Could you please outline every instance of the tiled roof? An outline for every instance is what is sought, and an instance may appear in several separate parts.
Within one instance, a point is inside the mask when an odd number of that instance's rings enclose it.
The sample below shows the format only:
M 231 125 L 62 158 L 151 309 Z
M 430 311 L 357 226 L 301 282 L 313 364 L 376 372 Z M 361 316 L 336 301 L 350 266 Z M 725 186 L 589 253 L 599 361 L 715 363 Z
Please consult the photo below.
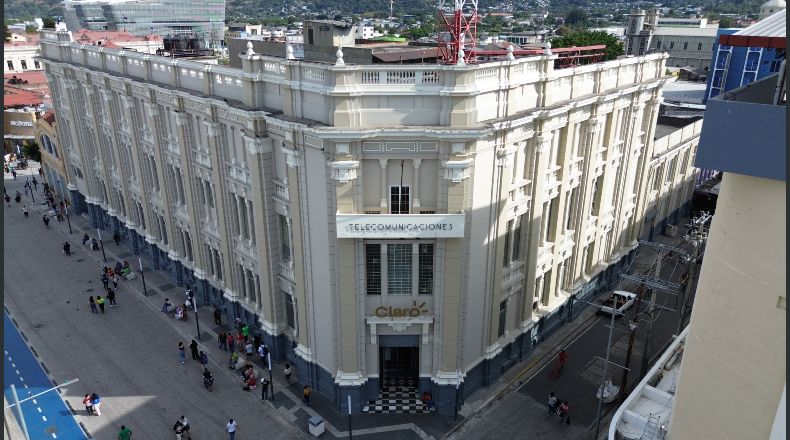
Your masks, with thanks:
M 24 90 L 18 89 L 5 85 L 4 88 L 4 108 L 10 108 L 39 105 L 43 103 L 42 97 L 40 95 Z
M 55 121 L 55 115 L 53 110 L 47 110 L 42 117 L 48 124 L 52 125 Z
M 98 31 L 82 29 L 72 33 L 75 42 L 83 44 L 94 44 L 101 41 L 103 46 L 115 48 L 119 48 L 118 43 L 127 42 L 141 42 L 159 39 L 160 37 L 155 35 L 137 36 L 125 31 Z
M 4 81 L 7 81 L 14 77 L 15 77 L 23 81 L 27 81 L 29 85 L 43 84 L 47 84 L 47 79 L 45 74 L 43 70 L 35 70 L 33 71 L 29 71 L 18 73 L 12 73 L 4 74 Z

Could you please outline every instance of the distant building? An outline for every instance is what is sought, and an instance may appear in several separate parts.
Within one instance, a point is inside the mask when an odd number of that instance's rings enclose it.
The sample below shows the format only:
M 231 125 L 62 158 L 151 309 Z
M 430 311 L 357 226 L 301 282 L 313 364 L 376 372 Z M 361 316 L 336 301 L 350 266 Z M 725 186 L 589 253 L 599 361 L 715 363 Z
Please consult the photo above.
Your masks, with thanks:
M 712 71 L 708 78 L 705 96 L 705 101 L 720 94 L 740 87 L 770 75 L 778 71 L 782 62 L 786 57 L 786 41 L 784 37 L 786 20 L 786 10 L 782 9 L 773 15 L 743 30 L 731 29 L 720 29 L 715 42 L 712 58 L 710 62 Z M 766 40 L 750 40 L 749 35 L 768 38 Z M 753 44 L 753 47 L 748 47 L 743 44 Z
M 18 88 L 5 82 L 4 85 L 4 111 L 3 115 L 4 135 L 4 149 L 5 153 L 19 153 L 24 145 L 34 141 L 34 127 L 39 114 L 39 106 L 43 103 L 43 99 L 40 94 Z
M 41 153 L 41 164 L 44 171 L 45 180 L 50 186 L 57 200 L 67 200 L 69 196 L 67 185 L 68 181 L 63 158 L 64 154 L 58 138 L 56 121 L 54 111 L 50 110 L 37 119 L 34 129 L 34 137 Z
M 82 29 L 72 33 L 75 41 L 81 44 L 99 46 L 118 49 L 129 50 L 149 54 L 153 54 L 164 47 L 163 42 L 163 38 L 158 35 L 153 34 L 137 36 L 125 31 L 98 31 Z
M 152 34 L 163 36 L 184 35 L 194 35 L 216 44 L 220 44 L 224 37 L 225 0 L 194 0 L 187 2 L 180 0 L 65 0 L 64 5 L 64 19 L 69 30 L 74 31 L 81 29 L 96 30 L 127 31 L 135 35 L 142 36 Z
M 761 6 L 759 18 L 762 20 L 769 17 L 782 10 L 786 9 L 786 0 L 769 0 Z
M 665 52 L 669 54 L 668 66 L 677 67 L 689 67 L 700 72 L 707 72 L 710 67 L 710 56 L 717 33 L 717 28 L 713 27 L 666 27 L 661 25 L 661 20 L 656 11 L 645 12 L 641 11 L 635 14 L 629 14 L 625 34 L 625 47 L 627 55 L 637 55 L 655 52 Z M 700 20 L 700 26 L 703 19 L 693 19 L 692 21 Z
M 374 37 L 375 33 L 375 27 L 368 25 L 356 25 L 356 39 L 369 39 Z
M 232 23 L 227 25 L 225 33 L 225 38 L 240 38 L 253 37 L 263 35 L 263 25 L 254 25 L 247 23 Z
M 42 70 L 42 66 L 38 59 L 40 53 L 38 45 L 39 36 L 35 34 L 12 33 L 8 41 L 4 42 L 4 73 L 18 73 L 33 70 Z
M 709 25 L 707 18 L 694 17 L 680 18 L 665 18 L 659 17 L 658 22 L 658 27 L 687 27 L 696 28 L 717 27 L 718 24 L 712 25 L 714 24 Z

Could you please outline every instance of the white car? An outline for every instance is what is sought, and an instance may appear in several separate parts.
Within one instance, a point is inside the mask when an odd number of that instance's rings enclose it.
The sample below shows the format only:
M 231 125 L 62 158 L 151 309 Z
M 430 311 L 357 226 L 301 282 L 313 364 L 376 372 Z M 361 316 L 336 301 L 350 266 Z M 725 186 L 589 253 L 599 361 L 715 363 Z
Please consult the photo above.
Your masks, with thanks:
M 600 312 L 608 314 L 613 312 L 612 304 L 614 299 L 615 305 L 615 310 L 617 315 L 621 315 L 626 310 L 632 306 L 636 299 L 636 294 L 630 292 L 617 290 L 619 291 L 613 291 L 611 295 L 601 302 Z

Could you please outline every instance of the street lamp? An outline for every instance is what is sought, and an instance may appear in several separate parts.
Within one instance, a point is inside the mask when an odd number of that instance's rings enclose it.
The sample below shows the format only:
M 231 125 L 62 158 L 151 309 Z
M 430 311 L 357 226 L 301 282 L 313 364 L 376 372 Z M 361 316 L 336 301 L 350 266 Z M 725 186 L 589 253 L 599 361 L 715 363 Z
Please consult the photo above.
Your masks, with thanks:
M 147 296 L 147 290 L 146 286 L 144 273 L 143 266 L 141 258 L 138 258 L 139 265 L 140 269 L 141 275 L 144 291 L 144 296 L 148 297 Z
M 271 400 L 274 401 L 273 381 L 272 374 L 272 373 L 271 350 L 267 352 L 267 357 L 269 373 L 269 381 L 271 388 Z
M 64 211 L 69 229 L 69 234 L 72 234 L 72 228 L 70 222 L 70 218 L 68 210 L 68 207 L 64 205 Z
M 107 262 L 106 258 L 106 254 L 104 249 L 102 240 L 100 232 L 100 229 L 97 228 L 97 233 L 103 256 L 103 259 L 105 263 Z
M 196 321 L 197 335 L 197 337 L 199 341 L 201 340 L 200 333 L 199 320 L 199 316 L 197 312 L 197 306 L 194 298 L 194 294 L 191 289 L 188 288 L 187 291 L 188 300 L 192 303 Z

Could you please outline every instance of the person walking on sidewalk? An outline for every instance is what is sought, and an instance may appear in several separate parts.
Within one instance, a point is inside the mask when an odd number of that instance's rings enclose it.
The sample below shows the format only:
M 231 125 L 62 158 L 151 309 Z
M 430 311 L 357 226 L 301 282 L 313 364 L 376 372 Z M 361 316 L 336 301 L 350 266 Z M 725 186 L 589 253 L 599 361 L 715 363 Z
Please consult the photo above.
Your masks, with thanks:
M 115 233 L 114 231 L 112 237 L 114 241 L 116 246 L 119 246 L 120 242 L 120 236 L 118 232 L 116 231 Z
M 103 272 L 100 279 L 102 283 L 105 290 L 108 290 L 109 288 L 109 278 L 106 272 Z
M 180 419 L 175 422 L 175 423 L 172 429 L 176 436 L 176 440 L 182 440 L 184 431 L 184 426 Z
M 165 298 L 164 303 L 161 310 L 164 313 L 168 313 L 169 309 L 172 305 L 170 302 L 169 298 Z
M 71 254 L 70 244 L 67 242 L 66 241 L 63 245 L 63 250 L 66 256 L 70 256 Z
M 560 404 L 559 409 L 559 414 L 561 419 L 561 423 L 564 423 L 570 425 L 569 408 L 568 402 L 569 401 L 565 400 Z
M 117 307 L 117 304 L 115 300 L 115 293 L 113 289 L 109 289 L 107 293 L 107 299 L 109 303 L 110 307 Z
M 96 304 L 98 305 L 101 312 L 101 313 L 105 313 L 105 301 L 101 296 L 97 296 L 96 299 Z
M 226 425 L 226 432 L 228 433 L 229 439 L 230 440 L 235 440 L 235 433 L 236 433 L 238 429 L 238 424 L 233 420 L 235 419 L 230 418 L 228 423 Z
M 178 351 L 179 361 L 181 365 L 185 365 L 185 349 L 183 343 L 184 342 L 179 342 L 178 345 Z
M 548 400 L 548 411 L 549 415 L 552 415 L 556 413 L 558 405 L 558 399 L 555 394 L 554 392 L 550 392 L 550 394 Z
M 305 405 L 309 406 L 310 402 L 309 403 L 311 390 L 310 390 L 309 386 L 305 385 L 303 389 L 303 401 Z
M 25 205 L 23 205 L 22 210 L 23 214 L 25 218 L 28 218 L 29 216 L 28 210 Z
M 11 207 L 10 200 L 11 202 L 11 200 L 10 196 L 6 194 L 4 197 L 7 204 L 7 207 Z
M 93 408 L 96 415 L 99 416 L 101 415 L 100 410 L 101 399 L 99 395 L 96 393 L 92 393 L 91 396 L 91 403 Z
M 561 349 L 558 355 L 559 367 L 559 372 L 561 373 L 563 369 L 568 357 L 564 349 Z
M 254 349 L 252 343 L 248 341 L 245 346 L 245 351 L 247 358 L 248 361 L 250 361 L 254 353 Z
M 89 302 L 91 310 L 91 312 L 95 314 L 98 313 L 97 310 L 97 306 L 93 296 L 90 296 L 89 298 Z
M 292 376 L 293 372 L 292 368 L 290 364 L 286 363 L 284 369 L 283 373 L 289 385 L 293 384 L 292 383 Z
M 190 430 L 191 428 L 189 419 L 182 415 L 178 421 L 179 422 L 180 422 L 183 427 L 183 435 L 189 440 L 193 439 L 191 437 Z
M 113 288 L 117 289 L 118 285 L 119 279 L 117 272 L 111 277 L 111 280 L 113 284 Z
M 245 339 L 241 331 L 239 331 L 237 335 L 236 341 L 236 345 L 239 349 L 239 351 L 243 351 L 245 343 Z
M 244 339 L 245 342 L 247 342 L 249 338 L 250 331 L 249 330 L 249 326 L 246 324 L 244 324 L 242 328 L 242 335 Z
M 267 400 L 268 396 L 268 390 L 270 382 L 269 382 L 267 378 L 263 377 L 262 376 L 260 381 L 261 385 L 261 400 Z
M 266 358 L 268 350 L 265 344 L 261 343 L 258 347 L 258 354 L 260 358 L 260 360 L 266 364 Z
M 218 326 L 221 325 L 221 311 L 219 307 L 215 305 L 213 313 L 214 320 L 214 324 Z
M 199 356 L 199 362 L 205 367 L 208 363 L 208 358 L 206 354 L 202 351 L 200 351 Z
M 233 335 L 229 332 L 227 335 L 227 344 L 229 351 L 234 352 L 235 350 L 235 340 Z
M 227 336 L 223 330 L 219 334 L 217 339 L 219 348 L 223 351 L 227 351 Z
M 49 217 L 45 214 L 42 217 L 42 221 L 48 229 L 50 221 Z
M 82 402 L 85 407 L 88 416 L 93 415 L 93 412 L 94 414 L 93 407 L 91 401 L 91 395 L 89 394 L 85 394 L 85 395 Z
M 131 440 L 132 435 L 132 431 L 123 425 L 122 425 L 118 434 L 118 440 Z
M 198 360 L 199 358 L 198 345 L 197 343 L 193 338 L 189 346 L 191 353 L 191 355 L 193 360 Z

